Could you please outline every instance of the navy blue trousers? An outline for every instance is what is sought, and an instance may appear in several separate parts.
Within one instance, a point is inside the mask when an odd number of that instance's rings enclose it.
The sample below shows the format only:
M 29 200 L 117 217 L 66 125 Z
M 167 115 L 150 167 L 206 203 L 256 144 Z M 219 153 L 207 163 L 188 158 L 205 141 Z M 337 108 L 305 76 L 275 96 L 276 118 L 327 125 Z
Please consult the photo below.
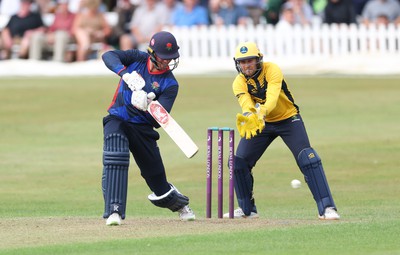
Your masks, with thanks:
M 110 134 L 120 134 L 128 138 L 129 144 L 129 149 L 133 156 L 136 163 L 140 170 L 142 176 L 145 180 L 151 191 L 153 191 L 157 196 L 161 196 L 170 190 L 171 188 L 167 181 L 165 170 L 159 148 L 156 141 L 160 138 L 158 131 L 157 133 L 151 125 L 136 124 L 130 123 L 123 120 L 116 116 L 109 115 L 103 118 L 103 127 L 104 137 Z
M 304 149 L 310 147 L 308 136 L 304 124 L 300 115 L 297 115 L 282 121 L 271 123 L 266 122 L 265 127 L 261 133 L 250 139 L 242 138 L 239 142 L 236 152 L 235 174 L 235 189 L 239 205 L 246 215 L 250 214 L 250 210 L 256 212 L 255 200 L 253 196 L 253 191 L 254 181 L 252 171 L 257 162 L 269 146 L 277 137 L 281 137 L 286 145 L 288 146 L 296 160 L 299 153 Z
M 251 167 L 253 167 L 269 146 L 277 137 L 281 137 L 284 142 L 288 147 L 297 161 L 297 157 L 301 150 L 310 147 L 310 143 L 306 131 L 304 124 L 300 115 L 295 116 L 282 121 L 271 123 L 266 122 L 265 127 L 262 132 L 251 139 L 242 138 L 239 143 L 236 152 L 236 156 L 245 159 Z

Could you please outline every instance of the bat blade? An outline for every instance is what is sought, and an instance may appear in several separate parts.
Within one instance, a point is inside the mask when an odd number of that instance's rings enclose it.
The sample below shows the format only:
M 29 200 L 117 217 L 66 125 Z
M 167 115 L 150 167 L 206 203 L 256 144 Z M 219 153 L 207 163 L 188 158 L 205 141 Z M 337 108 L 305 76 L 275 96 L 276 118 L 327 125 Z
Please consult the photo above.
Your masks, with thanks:
M 171 138 L 188 158 L 192 158 L 198 151 L 198 147 L 189 136 L 183 129 L 173 118 L 157 100 L 150 102 L 148 107 L 148 111 L 151 115 L 160 125 Z

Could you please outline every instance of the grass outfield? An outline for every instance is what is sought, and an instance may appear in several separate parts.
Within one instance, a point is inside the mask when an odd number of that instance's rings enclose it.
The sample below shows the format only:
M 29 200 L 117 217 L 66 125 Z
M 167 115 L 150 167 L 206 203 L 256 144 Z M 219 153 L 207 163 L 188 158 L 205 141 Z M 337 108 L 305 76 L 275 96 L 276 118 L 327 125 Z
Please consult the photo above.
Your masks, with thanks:
M 189 199 L 198 219 L 193 222 L 180 222 L 177 215 L 152 205 L 146 198 L 150 192 L 132 160 L 130 169 L 127 218 L 121 227 L 105 227 L 101 189 L 102 155 L 102 119 L 113 96 L 117 81 L 115 75 L 106 77 L 46 78 L 0 78 L 0 254 L 246 254 L 358 254 L 400 254 L 400 187 L 399 183 L 400 122 L 398 118 L 400 108 L 399 79 L 379 77 L 345 78 L 321 77 L 286 77 L 301 110 L 312 145 L 321 156 L 334 199 L 343 218 L 339 221 L 329 222 L 317 220 L 316 206 L 307 187 L 292 189 L 289 182 L 293 179 L 303 179 L 290 152 L 278 138 L 254 168 L 255 184 L 255 195 L 260 216 L 258 220 L 235 220 L 205 219 L 205 189 L 206 129 L 210 126 L 235 126 L 235 114 L 240 110 L 231 89 L 232 77 L 208 77 L 178 76 L 181 88 L 172 114 L 199 146 L 200 150 L 194 158 L 188 160 L 162 130 L 159 143 L 170 182 L 174 183 Z M 216 196 L 212 215 L 216 216 Z

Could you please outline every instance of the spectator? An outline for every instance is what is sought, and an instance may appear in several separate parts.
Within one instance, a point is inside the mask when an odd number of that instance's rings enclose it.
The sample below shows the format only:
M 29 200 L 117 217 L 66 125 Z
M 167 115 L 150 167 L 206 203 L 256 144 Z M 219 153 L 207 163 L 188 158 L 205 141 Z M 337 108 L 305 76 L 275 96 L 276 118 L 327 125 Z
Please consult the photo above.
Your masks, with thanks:
M 268 24 L 276 25 L 278 23 L 281 9 L 284 2 L 283 0 L 269 0 L 268 3 L 268 5 L 263 14 Z
M 279 21 L 278 21 L 276 25 L 276 29 L 278 29 L 283 30 L 292 29 L 295 24 L 295 18 L 294 11 L 292 7 L 284 7 L 281 12 Z
M 167 22 L 168 17 L 163 6 L 156 0 L 146 0 L 134 12 L 130 26 L 131 26 L 131 33 L 127 34 L 121 36 L 120 41 L 120 46 L 121 50 L 126 50 L 134 48 L 138 48 L 143 51 L 146 51 L 148 42 L 150 41 L 152 35 L 160 31 Z
M 355 9 L 356 16 L 361 16 L 362 12 L 362 9 L 363 11 L 365 4 L 370 0 L 352 0 L 352 3 Z
M 180 6 L 182 6 L 178 8 L 182 8 L 183 4 L 181 1 L 177 0 L 162 0 L 161 5 L 165 8 L 165 12 L 167 16 L 167 24 L 165 25 L 171 25 L 172 19 L 172 13 L 177 9 L 179 5 Z
M 349 0 L 329 0 L 328 4 L 327 5 L 324 10 L 323 21 L 324 23 L 329 24 L 337 23 L 338 24 L 344 23 L 345 24 L 349 24 L 356 23 L 356 16 L 354 6 L 353 6 L 351 1 Z
M 82 7 L 82 3 L 86 0 L 69 0 L 68 7 L 69 11 L 73 13 L 77 13 L 81 11 Z
M 314 14 L 319 16 L 323 15 L 323 12 L 325 8 L 328 3 L 329 0 L 309 0 L 309 3 L 312 8 Z
M 312 23 L 313 15 L 313 11 L 310 5 L 304 0 L 288 0 L 283 6 L 283 8 L 290 8 L 294 11 L 295 24 L 305 25 L 309 25 Z
M 50 13 L 54 13 L 56 8 L 56 2 L 58 1 L 48 0 L 35 0 L 36 4 L 37 11 L 42 14 Z
M 26 59 L 29 53 L 29 47 L 32 36 L 35 32 L 45 31 L 45 27 L 39 13 L 31 12 L 31 5 L 34 0 L 21 0 L 20 8 L 17 14 L 11 16 L 6 26 L 3 30 L 1 34 L 3 45 L 2 59 L 8 59 L 11 57 L 11 53 L 13 45 L 19 45 L 19 57 Z
M 36 33 L 33 37 L 30 51 L 32 52 L 31 57 L 32 58 L 37 60 L 42 59 L 42 56 L 44 49 L 51 48 L 53 49 L 53 60 L 60 62 L 68 62 L 72 61 L 72 56 L 71 58 L 70 52 L 67 52 L 67 45 L 73 41 L 72 31 L 72 27 L 75 15 L 68 10 L 68 0 L 58 0 L 58 2 L 54 16 L 54 21 L 45 33 Z
M 171 18 L 172 18 L 171 24 L 175 26 L 188 26 L 186 27 L 194 26 L 209 25 L 209 21 L 208 10 L 204 7 L 199 5 L 197 0 L 183 0 L 183 6 L 178 6 L 172 14 Z
M 245 8 L 247 11 L 248 12 L 253 24 L 255 25 L 259 24 L 265 8 L 265 1 L 263 0 L 235 0 L 235 5 L 236 5 L 242 8 Z
M 238 6 L 234 4 L 233 0 L 219 0 L 216 14 L 214 17 L 213 23 L 217 25 L 227 25 L 225 26 L 234 25 L 246 25 L 248 22 L 248 18 L 249 16 L 247 10 Z
M 82 8 L 80 12 L 76 14 L 73 24 L 72 28 L 72 32 L 77 44 L 76 61 L 84 61 L 89 58 L 90 48 L 93 43 L 101 43 L 106 44 L 106 39 L 111 33 L 111 28 L 106 19 L 104 13 L 99 12 L 100 0 L 82 0 Z
M 137 5 L 131 4 L 133 3 L 129 0 L 118 0 L 114 9 L 112 10 L 118 15 L 118 19 L 117 24 L 113 27 L 112 28 L 112 32 L 110 36 L 107 41 L 109 45 L 118 46 L 119 48 L 120 39 L 122 35 L 130 33 L 130 23 L 132 19 L 133 14 L 135 11 L 137 7 Z
M 382 26 L 387 27 L 389 24 L 390 23 L 388 17 L 385 15 L 379 15 L 376 20 L 375 22 L 376 26 L 379 26 L 377 27 Z
M 362 15 L 362 23 L 366 25 L 376 23 L 378 17 L 382 16 L 386 16 L 390 24 L 391 23 L 400 24 L 400 3 L 396 0 L 369 0 L 371 1 L 367 2 L 363 10 Z
M 18 13 L 18 11 L 20 8 L 20 0 L 0 0 L 0 14 L 2 15 L 6 15 L 11 16 Z
M 222 0 L 210 0 L 208 3 L 208 10 L 209 20 L 210 24 L 219 24 L 218 19 L 221 19 L 218 17 L 218 13 L 220 9 L 220 1 Z

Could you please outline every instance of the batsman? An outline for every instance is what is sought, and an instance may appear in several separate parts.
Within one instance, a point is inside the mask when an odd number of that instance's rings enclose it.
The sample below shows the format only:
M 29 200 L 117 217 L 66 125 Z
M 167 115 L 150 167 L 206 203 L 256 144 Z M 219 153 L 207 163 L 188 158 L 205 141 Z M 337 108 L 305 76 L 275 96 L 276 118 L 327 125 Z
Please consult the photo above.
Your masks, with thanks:
M 175 38 L 170 32 L 162 31 L 153 35 L 149 43 L 147 52 L 134 49 L 124 51 L 120 50 L 109 51 L 103 54 L 102 58 L 106 66 L 119 77 L 118 85 L 111 104 L 108 109 L 108 115 L 103 118 L 103 129 L 104 135 L 102 188 L 105 205 L 103 216 L 106 220 L 106 225 L 120 225 L 126 214 L 128 178 L 128 172 L 131 152 L 142 176 L 153 193 L 148 196 L 149 201 L 156 206 L 169 209 L 173 212 L 178 212 L 181 220 L 195 220 L 195 215 L 189 206 L 189 198 L 178 191 L 176 187 L 167 181 L 165 169 L 157 142 L 160 136 L 155 129 L 160 127 L 147 110 L 149 104 L 155 99 L 169 112 L 171 110 L 178 93 L 178 83 L 172 72 L 177 66 L 179 62 L 179 47 Z
M 277 137 L 281 138 L 291 151 L 316 203 L 318 211 L 318 218 L 328 220 L 336 220 L 340 218 L 329 187 L 320 158 L 315 149 L 311 147 L 307 133 L 298 107 L 295 103 L 294 98 L 280 68 L 272 62 L 263 62 L 263 55 L 254 42 L 245 42 L 238 45 L 234 57 L 234 61 L 238 74 L 233 83 L 233 92 L 237 99 L 239 104 L 242 109 L 242 113 L 237 114 L 237 128 L 241 137 L 236 152 L 234 163 L 234 179 L 236 195 L 238 200 L 239 208 L 234 211 L 234 218 L 257 218 L 258 214 L 253 193 L 254 180 L 252 170 L 260 158 L 269 146 Z M 228 213 L 223 216 L 228 218 Z

